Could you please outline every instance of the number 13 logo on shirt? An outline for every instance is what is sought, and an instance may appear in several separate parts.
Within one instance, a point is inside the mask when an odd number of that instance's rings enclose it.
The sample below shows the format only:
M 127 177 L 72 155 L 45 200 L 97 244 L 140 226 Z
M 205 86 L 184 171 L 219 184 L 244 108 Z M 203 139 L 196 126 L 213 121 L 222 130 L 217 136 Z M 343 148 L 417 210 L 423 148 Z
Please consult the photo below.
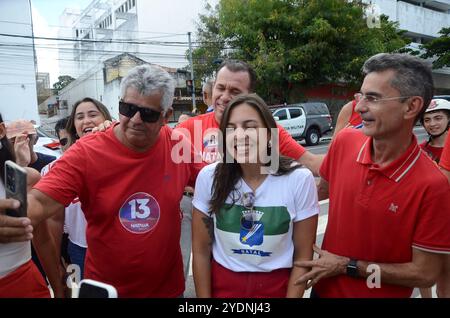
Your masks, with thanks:
M 130 232 L 137 234 L 141 234 L 146 233 L 154 229 L 158 222 L 160 217 L 160 208 L 158 203 L 154 197 L 146 193 L 139 192 L 130 196 L 122 205 L 119 211 L 119 218 L 123 227 Z

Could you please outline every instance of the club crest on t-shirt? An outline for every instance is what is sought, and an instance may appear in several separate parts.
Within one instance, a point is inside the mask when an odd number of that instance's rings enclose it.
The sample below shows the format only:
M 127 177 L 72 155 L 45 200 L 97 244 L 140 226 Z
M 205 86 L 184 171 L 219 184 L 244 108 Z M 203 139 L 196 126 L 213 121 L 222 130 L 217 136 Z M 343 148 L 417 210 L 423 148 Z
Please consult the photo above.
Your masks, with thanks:
M 240 237 L 240 242 L 245 245 L 253 246 L 256 245 L 260 245 L 263 243 L 264 233 L 264 224 L 260 220 L 264 213 L 260 211 L 255 211 L 247 210 L 242 212 L 241 222 Z
M 147 233 L 155 228 L 160 218 L 160 208 L 158 203 L 154 197 L 146 193 L 138 192 L 126 199 L 119 211 L 119 218 L 123 227 L 130 232 L 137 234 Z

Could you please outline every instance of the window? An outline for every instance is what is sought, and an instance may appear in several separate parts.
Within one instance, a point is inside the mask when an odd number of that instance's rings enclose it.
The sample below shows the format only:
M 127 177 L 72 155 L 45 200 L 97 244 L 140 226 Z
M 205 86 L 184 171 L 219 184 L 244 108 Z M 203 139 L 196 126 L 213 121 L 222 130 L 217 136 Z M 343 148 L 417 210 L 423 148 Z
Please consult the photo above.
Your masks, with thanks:
M 303 114 L 302 113 L 301 109 L 296 108 L 293 108 L 289 109 L 291 119 L 299 117 Z
M 287 118 L 287 114 L 286 109 L 281 109 L 283 110 L 280 110 L 274 113 L 274 116 L 278 117 L 280 121 L 281 120 L 286 120 Z

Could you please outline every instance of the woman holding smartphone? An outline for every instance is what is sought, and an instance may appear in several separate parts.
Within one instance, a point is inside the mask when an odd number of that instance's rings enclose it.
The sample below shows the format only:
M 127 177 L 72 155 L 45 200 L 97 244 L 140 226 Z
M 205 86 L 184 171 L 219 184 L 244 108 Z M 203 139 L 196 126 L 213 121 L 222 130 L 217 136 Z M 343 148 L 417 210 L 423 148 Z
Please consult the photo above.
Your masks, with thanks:
M 15 298 L 20 297 L 35 298 L 39 297 L 44 298 L 50 297 L 50 293 L 46 283 L 36 266 L 31 260 L 31 249 L 30 240 L 33 236 L 31 233 L 31 226 L 30 224 L 29 234 L 22 238 L 23 242 L 11 243 L 0 243 L 0 298 Z M 54 264 L 57 263 L 57 257 L 54 251 L 53 241 L 50 236 L 46 222 L 34 229 L 35 245 L 36 243 L 43 252 L 41 255 L 42 264 L 51 284 L 55 296 L 62 296 L 63 290 L 60 278 L 60 274 Z M 11 145 L 6 137 L 6 128 L 0 113 L 0 198 L 4 198 L 5 186 L 4 164 L 8 160 L 14 161 L 14 156 Z M 27 183 L 28 189 L 39 180 L 40 176 L 36 170 L 29 168 L 25 168 L 27 171 Z M 0 206 L 0 213 L 4 213 L 4 207 Z M 21 218 L 17 218 L 18 222 L 26 222 Z
M 277 127 L 270 111 L 262 99 L 255 94 L 247 94 L 236 97 L 225 110 L 220 125 L 219 145 L 226 149 L 222 156 L 222 162 L 212 164 L 204 168 L 197 178 L 193 203 L 193 263 L 194 279 L 197 297 L 233 297 L 237 298 L 256 297 L 302 297 L 305 286 L 295 286 L 294 281 L 304 270 L 293 266 L 293 261 L 312 260 L 319 210 L 316 186 L 310 171 L 297 165 L 293 160 L 278 155 L 276 139 Z M 271 157 L 268 164 L 266 154 Z

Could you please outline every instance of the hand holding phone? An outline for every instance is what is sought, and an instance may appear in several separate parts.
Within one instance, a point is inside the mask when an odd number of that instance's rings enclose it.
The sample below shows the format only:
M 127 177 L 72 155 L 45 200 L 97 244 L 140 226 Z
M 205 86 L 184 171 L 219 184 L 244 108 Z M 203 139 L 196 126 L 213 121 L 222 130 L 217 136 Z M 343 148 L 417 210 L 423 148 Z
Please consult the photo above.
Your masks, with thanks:
M 18 200 L 20 203 L 20 207 L 16 210 L 6 210 L 6 214 L 10 216 L 19 217 L 27 217 L 27 171 L 12 161 L 8 160 L 5 163 L 5 190 L 6 198 L 12 198 Z

